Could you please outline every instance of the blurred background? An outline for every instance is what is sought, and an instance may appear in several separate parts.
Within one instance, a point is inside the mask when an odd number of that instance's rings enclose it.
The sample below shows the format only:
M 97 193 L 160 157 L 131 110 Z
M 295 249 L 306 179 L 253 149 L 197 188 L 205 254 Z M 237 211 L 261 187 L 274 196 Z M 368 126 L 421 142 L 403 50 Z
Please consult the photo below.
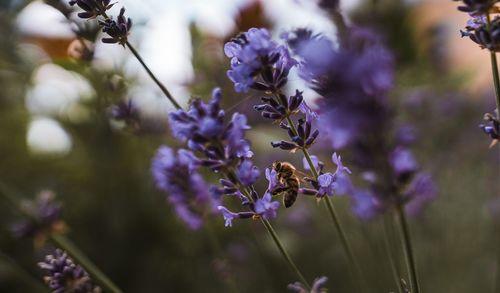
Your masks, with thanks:
M 228 292 L 228 280 L 235 280 L 240 292 L 287 292 L 286 285 L 295 281 L 263 228 L 252 221 L 239 221 L 231 228 L 224 228 L 221 215 L 208 218 L 206 228 L 192 232 L 176 216 L 162 193 L 155 190 L 150 174 L 150 161 L 158 145 L 180 146 L 169 134 L 166 116 L 171 107 L 127 49 L 97 41 L 92 61 L 76 61 L 71 47 L 76 35 L 61 12 L 42 1 L 0 0 L 0 180 L 29 200 L 42 190 L 53 190 L 64 204 L 64 219 L 69 227 L 68 236 L 126 292 Z M 414 148 L 422 166 L 433 173 L 440 195 L 421 215 L 410 221 L 423 292 L 486 292 L 492 289 L 496 265 L 495 254 L 496 232 L 494 224 L 498 176 L 497 151 L 488 148 L 490 141 L 478 128 L 484 114 L 495 107 L 488 54 L 466 39 L 461 39 L 459 31 L 465 24 L 467 16 L 457 11 L 455 2 L 444 0 L 341 0 L 342 10 L 351 23 L 370 27 L 381 33 L 397 58 L 397 81 L 391 98 L 398 123 L 413 123 L 419 138 Z M 213 87 L 220 86 L 224 94 L 223 103 L 229 112 L 240 111 L 248 115 L 253 128 L 248 134 L 253 144 L 256 164 L 263 169 L 276 159 L 285 159 L 301 165 L 283 152 L 272 150 L 268 141 L 283 135 L 280 130 L 260 118 L 251 107 L 258 97 L 251 94 L 235 94 L 226 72 L 230 63 L 223 53 L 223 44 L 238 32 L 254 27 L 267 27 L 277 37 L 283 30 L 305 26 L 335 37 L 335 28 L 326 12 L 322 11 L 314 0 L 121 0 L 112 9 L 116 11 L 124 5 L 134 22 L 130 40 L 158 76 L 185 106 L 192 96 L 208 97 Z M 292 210 L 281 210 L 274 226 L 308 279 L 327 275 L 329 292 L 351 292 L 352 285 L 346 261 L 336 235 L 332 232 L 326 210 L 315 208 L 315 201 L 299 200 Z M 0 199 L 0 292 L 46 292 L 37 264 L 48 249 L 34 249 L 32 240 L 14 238 L 8 226 L 21 216 L 4 201 Z M 395 290 L 383 248 L 380 219 L 369 222 L 360 221 L 351 214 L 348 198 L 334 198 L 335 203 L 374 292 L 390 292 Z M 127 123 L 109 118 L 110 105 L 129 99 L 138 106 L 137 122 Z M 298 78 L 292 79 L 291 87 L 306 88 Z M 305 91 L 305 98 L 312 102 L 317 96 L 313 91 Z M 328 158 L 332 150 L 317 150 Z

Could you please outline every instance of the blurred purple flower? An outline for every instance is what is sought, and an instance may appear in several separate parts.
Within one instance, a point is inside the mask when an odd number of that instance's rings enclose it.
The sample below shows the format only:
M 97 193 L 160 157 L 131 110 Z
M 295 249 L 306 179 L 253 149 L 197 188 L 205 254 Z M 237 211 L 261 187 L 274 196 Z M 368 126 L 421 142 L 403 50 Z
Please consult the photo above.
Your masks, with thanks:
M 128 43 L 128 38 L 129 32 L 132 26 L 132 19 L 124 17 L 125 8 L 121 8 L 121 9 L 116 21 L 110 18 L 109 18 L 104 21 L 100 21 L 100 25 L 102 26 L 102 31 L 108 35 L 102 39 L 103 42 L 112 44 L 117 43 L 123 46 Z
M 57 249 L 54 255 L 47 255 L 44 262 L 38 263 L 38 266 L 48 274 L 44 278 L 44 279 L 51 292 L 58 293 L 70 292 L 79 293 L 94 293 L 101 292 L 100 288 L 94 286 L 88 273 L 79 265 L 74 263 L 72 259 L 68 257 L 66 253 L 59 249 Z
M 11 225 L 11 230 L 16 237 L 30 237 L 41 238 L 36 240 L 43 241 L 46 236 L 46 234 L 54 232 L 64 232 L 64 224 L 61 218 L 63 208 L 61 203 L 55 200 L 55 196 L 53 192 L 49 191 L 42 191 L 37 195 L 35 200 L 22 202 L 21 208 L 29 217 Z
M 402 147 L 398 147 L 389 154 L 389 160 L 394 171 L 396 176 L 401 177 L 406 177 L 411 174 L 417 171 L 418 167 L 417 161 L 410 150 Z
M 151 171 L 156 185 L 159 190 L 165 191 L 168 195 L 167 199 L 175 208 L 177 214 L 191 229 L 196 230 L 202 226 L 203 222 L 203 215 L 207 209 L 210 211 L 216 206 L 216 201 L 209 192 L 209 188 L 203 178 L 197 171 L 198 166 L 200 162 L 191 151 L 181 149 L 176 153 L 170 148 L 165 146 L 161 146 L 153 159 Z
M 366 190 L 357 189 L 351 192 L 353 203 L 353 211 L 355 215 L 362 219 L 367 220 L 371 219 L 377 215 L 378 213 L 382 211 L 383 207 L 382 203 L 379 200 L 375 194 L 371 192 Z
M 114 5 L 115 3 L 110 4 L 111 0 L 72 0 L 68 2 L 72 6 L 76 5 L 85 11 L 78 13 L 78 17 L 85 19 L 91 18 L 95 18 L 100 15 L 102 15 Z
M 405 207 L 407 212 L 411 215 L 415 215 L 419 214 L 424 207 L 436 198 L 437 193 L 435 185 L 430 174 L 424 173 L 420 173 L 415 176 L 411 183 L 409 187 L 403 195 L 407 202 Z

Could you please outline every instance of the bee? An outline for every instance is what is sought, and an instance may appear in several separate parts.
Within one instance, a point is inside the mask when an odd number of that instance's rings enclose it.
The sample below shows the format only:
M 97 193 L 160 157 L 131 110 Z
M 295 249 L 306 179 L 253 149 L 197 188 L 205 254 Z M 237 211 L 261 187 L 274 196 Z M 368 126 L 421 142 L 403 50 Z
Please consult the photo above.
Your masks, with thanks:
M 299 190 L 300 184 L 300 180 L 296 173 L 298 172 L 296 169 L 291 163 L 275 161 L 271 167 L 277 172 L 278 180 L 284 186 L 276 188 L 272 191 L 272 195 L 283 195 L 283 203 L 286 208 L 291 207 L 295 202 L 297 198 Z

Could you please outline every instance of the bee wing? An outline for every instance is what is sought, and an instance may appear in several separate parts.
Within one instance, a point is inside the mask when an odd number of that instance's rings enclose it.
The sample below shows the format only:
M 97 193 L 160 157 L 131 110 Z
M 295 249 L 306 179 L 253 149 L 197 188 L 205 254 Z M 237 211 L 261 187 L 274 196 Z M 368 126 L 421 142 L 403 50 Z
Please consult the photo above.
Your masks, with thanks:
M 305 178 L 309 178 L 313 177 L 309 174 L 307 174 L 301 171 L 297 170 L 295 170 L 295 174 L 301 182 L 306 183 L 307 183 L 307 180 L 303 179 Z

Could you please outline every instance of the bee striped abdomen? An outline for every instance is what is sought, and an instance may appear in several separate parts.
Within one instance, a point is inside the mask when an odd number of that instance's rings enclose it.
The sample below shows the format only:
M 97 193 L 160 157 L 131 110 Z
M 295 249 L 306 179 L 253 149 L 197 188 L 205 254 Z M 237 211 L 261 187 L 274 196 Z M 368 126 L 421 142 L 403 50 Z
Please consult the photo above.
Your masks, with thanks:
M 297 198 L 298 194 L 299 186 L 299 182 L 298 178 L 294 177 L 291 177 L 286 180 L 287 189 L 284 192 L 283 202 L 285 207 L 288 208 L 292 206 L 295 202 Z

